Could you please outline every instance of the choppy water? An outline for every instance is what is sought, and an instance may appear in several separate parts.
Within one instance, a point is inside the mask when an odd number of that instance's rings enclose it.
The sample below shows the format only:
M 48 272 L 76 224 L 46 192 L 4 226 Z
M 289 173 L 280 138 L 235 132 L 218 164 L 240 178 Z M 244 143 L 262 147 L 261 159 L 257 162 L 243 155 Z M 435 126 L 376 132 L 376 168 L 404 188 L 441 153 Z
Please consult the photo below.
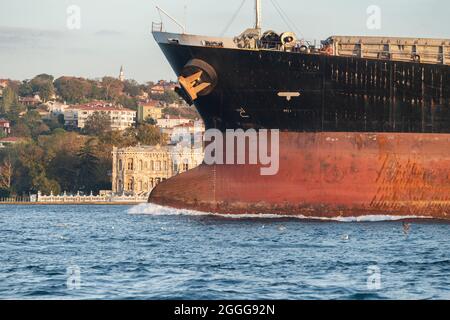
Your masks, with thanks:
M 98 299 L 348 299 L 450 299 L 450 224 L 423 222 L 413 222 L 409 237 L 404 236 L 402 222 L 311 222 L 295 219 L 269 219 L 253 218 L 227 219 L 145 205 L 135 207 L 111 206 L 0 206 L 0 299 Z

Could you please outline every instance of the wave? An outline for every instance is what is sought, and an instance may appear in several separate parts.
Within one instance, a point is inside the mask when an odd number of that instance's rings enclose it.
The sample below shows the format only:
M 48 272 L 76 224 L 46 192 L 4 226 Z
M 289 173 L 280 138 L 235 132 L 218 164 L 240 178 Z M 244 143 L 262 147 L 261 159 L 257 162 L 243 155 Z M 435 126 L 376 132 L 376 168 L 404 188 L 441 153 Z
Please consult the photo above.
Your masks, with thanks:
M 286 219 L 307 220 L 346 222 L 380 222 L 391 221 L 414 220 L 419 220 L 430 219 L 430 217 L 422 216 L 411 216 L 373 215 L 346 217 L 309 217 L 301 215 L 291 215 L 269 214 L 223 214 L 207 212 L 203 212 L 185 209 L 177 209 L 149 203 L 143 203 L 135 206 L 129 209 L 127 213 L 134 215 L 170 216 L 207 216 L 224 218 L 229 219 Z

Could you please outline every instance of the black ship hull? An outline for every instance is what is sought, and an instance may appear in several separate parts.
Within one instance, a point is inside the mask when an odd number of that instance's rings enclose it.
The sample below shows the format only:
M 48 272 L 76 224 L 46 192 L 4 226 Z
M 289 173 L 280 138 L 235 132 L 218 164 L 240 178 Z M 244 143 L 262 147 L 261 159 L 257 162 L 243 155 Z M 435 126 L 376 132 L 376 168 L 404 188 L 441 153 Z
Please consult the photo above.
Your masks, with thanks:
M 271 176 L 261 176 L 260 166 L 204 164 L 184 174 L 175 177 L 157 186 L 150 196 L 149 202 L 173 207 L 224 214 L 278 214 L 316 218 L 357 217 L 370 215 L 450 219 L 450 69 L 448 65 L 405 62 L 383 59 L 370 59 L 323 54 L 211 47 L 158 41 L 162 50 L 179 78 L 182 96 L 195 97 L 194 102 L 204 121 L 207 129 L 280 129 L 279 147 L 280 154 L 278 174 Z M 189 88 L 189 82 L 182 83 L 186 76 L 191 80 L 193 62 L 207 73 L 213 88 L 196 96 L 195 87 Z
M 291 132 L 396 132 L 419 133 L 450 133 L 450 68 L 445 65 L 438 65 L 307 54 L 262 50 L 258 51 L 160 44 L 161 48 L 177 75 L 181 75 L 186 64 L 193 59 L 198 59 L 206 62 L 214 68 L 217 74 L 217 85 L 212 93 L 198 98 L 195 104 L 205 122 L 207 128 L 230 129 L 244 128 L 267 129 L 278 129 Z M 281 92 L 298 92 L 300 96 L 289 99 L 278 95 Z

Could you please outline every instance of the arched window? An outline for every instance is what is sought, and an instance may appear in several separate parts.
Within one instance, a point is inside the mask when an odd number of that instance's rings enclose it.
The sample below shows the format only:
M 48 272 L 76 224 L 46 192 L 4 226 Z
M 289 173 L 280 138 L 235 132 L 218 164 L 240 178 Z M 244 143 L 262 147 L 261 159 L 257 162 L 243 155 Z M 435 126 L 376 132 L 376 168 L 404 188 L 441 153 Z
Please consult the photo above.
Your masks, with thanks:
M 122 171 L 123 169 L 123 164 L 121 158 L 119 161 L 119 170 Z
M 141 159 L 139 162 L 139 170 L 142 171 L 143 169 L 143 162 Z
M 128 159 L 128 170 L 134 170 L 134 164 L 133 159 Z

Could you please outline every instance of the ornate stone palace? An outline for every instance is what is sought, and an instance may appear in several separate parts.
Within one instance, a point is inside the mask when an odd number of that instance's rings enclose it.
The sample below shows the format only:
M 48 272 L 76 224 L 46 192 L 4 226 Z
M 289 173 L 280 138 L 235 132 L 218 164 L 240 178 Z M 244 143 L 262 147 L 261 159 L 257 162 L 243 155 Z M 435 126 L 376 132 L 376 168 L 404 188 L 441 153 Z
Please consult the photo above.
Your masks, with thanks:
M 119 149 L 114 147 L 112 153 L 113 159 L 112 182 L 113 193 L 135 195 L 149 193 L 159 183 L 175 175 L 182 173 L 195 167 L 201 164 L 203 160 L 203 149 L 182 148 L 175 146 L 135 146 L 137 147 L 123 148 Z

